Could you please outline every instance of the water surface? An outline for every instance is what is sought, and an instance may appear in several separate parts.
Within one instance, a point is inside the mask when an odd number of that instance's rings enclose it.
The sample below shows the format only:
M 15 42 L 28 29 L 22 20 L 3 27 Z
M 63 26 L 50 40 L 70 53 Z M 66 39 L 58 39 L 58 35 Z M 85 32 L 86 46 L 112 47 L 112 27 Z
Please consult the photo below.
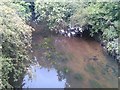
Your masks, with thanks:
M 40 66 L 33 65 L 35 66 L 31 66 L 31 71 L 30 69 L 29 74 L 26 74 L 23 80 L 23 84 L 26 84 L 22 87 L 25 88 L 64 88 L 66 84 L 66 79 L 60 80 L 58 79 L 58 75 L 56 70 L 53 68 L 50 69 L 50 70 L 46 68 L 40 68 Z M 31 73 L 33 75 L 30 75 L 30 71 Z
M 33 34 L 32 48 L 33 52 L 30 55 L 32 60 L 38 63 L 36 64 L 30 64 L 28 71 L 29 72 L 25 74 L 23 81 L 23 88 L 67 88 L 65 87 L 74 88 L 117 88 L 118 86 L 118 78 L 117 80 L 118 72 L 118 68 L 116 63 L 113 58 L 107 55 L 107 54 L 100 45 L 99 43 L 92 39 L 88 38 L 69 38 L 61 36 L 56 36 L 52 35 L 49 33 L 42 33 L 35 31 L 37 32 Z M 48 49 L 44 49 L 40 46 L 43 42 L 47 48 Z M 36 26 L 35 29 L 39 31 L 41 27 Z

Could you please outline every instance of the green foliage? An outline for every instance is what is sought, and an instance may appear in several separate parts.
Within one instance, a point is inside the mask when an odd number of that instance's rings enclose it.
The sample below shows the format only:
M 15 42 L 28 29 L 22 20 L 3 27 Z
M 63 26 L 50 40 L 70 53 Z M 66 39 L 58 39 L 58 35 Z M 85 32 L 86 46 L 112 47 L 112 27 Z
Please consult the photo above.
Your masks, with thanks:
M 119 2 L 112 2 L 114 3 L 108 2 L 83 2 L 85 1 L 77 2 L 51 2 L 42 2 L 38 0 L 35 3 L 35 7 L 36 13 L 39 17 L 38 16 L 37 21 L 47 20 L 45 21 L 47 21 L 50 28 L 55 28 L 59 29 L 58 28 L 57 24 L 58 25 L 61 27 L 62 26 L 64 27 L 64 25 L 66 26 L 69 23 L 73 24 L 73 25 L 77 23 L 81 25 L 81 26 L 87 23 L 91 24 L 93 27 L 91 31 L 91 34 L 93 37 L 94 33 L 99 33 L 97 32 L 102 31 L 104 33 L 102 38 L 108 39 L 108 40 L 112 38 L 117 37 L 120 31 L 119 32 L 118 25 L 118 19 L 119 21 L 118 14 L 119 13 L 118 11 L 120 8 Z M 111 37 L 111 32 L 113 32 L 112 36 Z M 61 26 L 61 22 L 63 24 L 65 24 Z
M 88 7 L 87 6 L 85 10 L 88 12 L 87 22 L 93 26 L 91 31 L 91 35 L 94 36 L 96 32 L 97 33 L 102 32 L 104 33 L 101 36 L 101 40 L 105 41 L 107 44 L 106 43 L 106 48 L 107 48 L 109 52 L 114 54 L 113 50 L 114 52 L 114 49 L 117 55 L 118 53 L 118 41 L 119 40 L 115 40 L 116 38 L 119 39 L 118 38 L 120 35 L 120 30 L 118 25 L 119 19 L 119 15 L 120 5 L 119 5 L 120 3 L 118 2 L 103 2 L 99 3 L 97 2 L 95 3 L 91 3 Z
M 25 0 L 13 0 L 13 4 L 15 4 L 11 6 L 17 10 L 17 14 L 24 20 L 28 20 L 26 21 L 30 20 L 31 16 L 31 11 L 29 7 L 31 4 L 29 2 L 25 2 Z M 17 7 L 17 8 L 16 9 L 16 7 Z
M 120 9 L 119 3 L 117 2 L 110 3 L 106 2 L 107 3 L 101 2 L 103 3 L 94 3 L 90 4 L 90 6 L 85 9 L 87 10 L 89 17 L 87 18 L 89 18 L 88 22 L 93 25 L 93 31 L 91 32 L 95 33 L 93 32 L 98 32 L 100 29 L 104 34 L 103 37 L 103 38 L 108 39 L 113 38 L 118 35 L 119 29 L 118 30 L 118 26 L 117 24 L 119 19 L 118 18 L 118 12 L 119 14 L 118 10 Z M 115 32 L 117 33 L 113 34 L 113 35 L 112 37 L 110 33 L 114 31 Z M 109 29 L 109 32 L 108 33 L 104 33 L 104 32 L 108 31 Z
M 39 22 L 44 20 L 48 22 L 47 23 L 50 29 L 60 28 L 64 28 L 66 26 L 66 22 L 70 21 L 69 20 L 69 17 L 73 14 L 75 6 L 74 8 L 74 5 L 68 2 L 51 2 L 53 1 L 49 2 L 44 2 L 37 0 L 35 3 L 36 16 L 40 16 L 37 18 L 38 23 Z
M 77 7 L 73 10 L 75 10 L 73 14 L 70 18 L 70 22 L 72 25 L 79 24 L 81 26 L 82 26 L 88 22 L 87 19 L 88 15 L 88 11 L 87 13 L 86 8 L 89 4 L 89 2 L 76 2 L 74 5 Z
M 120 8 L 119 2 L 111 2 L 113 3 L 109 2 L 92 2 L 90 3 L 80 3 L 79 7 L 76 10 L 76 11 L 71 18 L 71 21 L 77 21 L 77 23 L 80 23 L 78 24 L 83 25 L 87 23 L 91 24 L 93 26 L 91 31 L 91 35 L 94 35 L 94 33 L 99 33 L 97 32 L 102 31 L 104 34 L 103 37 L 103 38 L 108 39 L 113 38 L 117 36 L 118 36 L 119 31 L 118 26 L 118 22 L 119 18 L 118 20 L 119 17 L 118 16 L 119 12 L 118 12 Z M 114 35 L 113 33 L 112 37 L 110 33 L 113 32 L 114 30 Z M 104 33 L 105 32 L 108 31 L 109 29 L 109 32 L 108 33 Z M 107 28 L 108 30 L 106 30 Z
M 19 77 L 24 72 L 25 62 L 29 61 L 28 54 L 28 50 L 30 50 L 31 46 L 31 33 L 33 29 L 27 25 L 26 24 L 20 17 L 18 14 L 18 11 L 16 10 L 17 6 L 17 4 L 15 8 L 15 4 L 11 2 L 7 2 L 7 3 L 1 1 L 0 4 L 0 32 L 2 36 L 2 41 L 1 45 L 2 49 L 2 53 L 1 57 L 0 62 L 2 62 L 2 70 L 1 68 L 2 74 L 2 88 L 9 88 L 13 86 L 11 85 L 10 84 L 10 80 L 15 81 L 15 82 L 18 81 Z
M 1 84 L 0 88 L 5 88 L 5 86 L 8 88 L 12 88 L 12 87 L 9 83 L 9 79 L 8 74 L 12 72 L 13 66 L 12 60 L 7 58 L 1 57 L 0 56 L 0 61 L 2 65 L 1 66 L 0 72 L 3 72 L 1 73 L 0 74 L 1 83 L 0 86 Z
M 31 15 L 30 7 L 29 9 L 30 3 L 28 2 L 23 1 L 25 0 L 8 0 L 4 1 L 0 1 L 0 5 L 5 5 L 11 8 L 15 8 L 13 9 L 16 10 L 16 14 L 17 14 L 24 20 L 29 20 Z
M 2 62 L 2 57 L 0 57 L 0 88 L 1 90 L 3 86 L 2 81 L 2 71 L 1 73 L 2 69 L 2 64 L 1 60 Z

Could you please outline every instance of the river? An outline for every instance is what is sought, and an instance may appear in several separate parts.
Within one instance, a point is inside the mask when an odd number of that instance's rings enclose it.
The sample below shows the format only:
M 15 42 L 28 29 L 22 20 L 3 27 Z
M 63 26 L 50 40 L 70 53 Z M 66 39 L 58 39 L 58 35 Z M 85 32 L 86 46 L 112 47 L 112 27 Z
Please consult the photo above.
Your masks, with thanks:
M 118 71 L 118 67 L 115 61 L 109 56 L 107 54 L 103 49 L 98 42 L 91 38 L 69 38 L 62 36 L 53 34 L 49 32 L 45 32 L 44 28 L 47 28 L 44 26 L 42 27 L 38 25 L 37 25 L 33 27 L 37 30 L 33 32 L 32 47 L 32 51 L 30 54 L 31 59 L 34 63 L 29 64 L 29 67 L 27 68 L 27 72 L 24 76 L 22 84 L 24 89 L 25 88 L 117 88 L 118 86 L 118 77 L 117 79 Z

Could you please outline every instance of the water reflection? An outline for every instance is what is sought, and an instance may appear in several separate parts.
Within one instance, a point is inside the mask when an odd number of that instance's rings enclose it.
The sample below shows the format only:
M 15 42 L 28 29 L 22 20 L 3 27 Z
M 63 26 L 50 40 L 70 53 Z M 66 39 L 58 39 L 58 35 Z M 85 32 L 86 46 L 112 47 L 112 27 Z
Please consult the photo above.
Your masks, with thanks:
M 66 83 L 66 81 L 65 77 L 63 78 L 62 76 L 64 75 L 55 69 L 53 68 L 52 68 L 49 70 L 46 68 L 41 67 L 43 68 L 38 67 L 40 66 L 32 65 L 28 71 L 28 72 L 25 76 L 23 80 L 23 85 L 24 83 L 23 88 L 63 88 L 69 85 Z
M 64 88 L 68 87 L 73 88 L 93 88 L 97 87 L 102 88 L 102 87 L 107 88 L 114 88 L 118 87 L 118 80 L 117 78 L 113 73 L 115 74 L 115 70 L 118 70 L 116 65 L 111 58 L 106 57 L 107 55 L 103 53 L 101 46 L 95 41 L 91 40 L 74 38 L 56 37 L 51 38 L 52 43 L 54 43 L 53 47 L 55 47 L 56 52 L 60 52 L 61 53 L 61 57 L 56 59 L 57 54 L 55 54 L 55 52 L 50 53 L 51 56 L 54 55 L 51 60 L 46 59 L 46 56 L 44 52 L 46 52 L 47 52 L 49 56 L 49 49 L 45 49 L 45 51 L 42 48 L 41 50 L 40 44 L 45 42 L 43 38 L 40 37 L 40 35 L 36 36 L 37 35 L 34 35 L 33 40 L 33 45 L 32 47 L 33 51 L 31 54 L 33 55 L 30 55 L 33 60 L 32 61 L 37 65 L 33 65 L 33 63 L 28 70 L 28 72 L 25 76 L 23 80 L 23 88 Z M 67 55 L 68 56 L 67 59 L 65 58 L 63 62 L 63 58 L 66 57 Z M 68 61 L 66 62 L 64 62 L 64 61 Z

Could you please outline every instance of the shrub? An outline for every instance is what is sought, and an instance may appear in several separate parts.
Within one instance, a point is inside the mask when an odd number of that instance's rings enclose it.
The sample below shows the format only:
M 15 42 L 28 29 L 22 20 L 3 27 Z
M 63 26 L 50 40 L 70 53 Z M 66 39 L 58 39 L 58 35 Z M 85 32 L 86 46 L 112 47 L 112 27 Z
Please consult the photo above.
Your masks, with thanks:
M 38 0 L 36 0 L 35 4 L 35 8 L 37 20 L 35 21 L 39 22 L 44 21 L 42 20 L 46 21 L 48 26 L 49 26 L 50 30 L 58 29 L 60 28 L 64 28 L 68 25 L 67 24 L 69 21 L 70 16 L 72 15 L 76 6 L 75 7 L 74 3 L 64 2 L 56 2 L 52 1 L 46 2 L 44 1 L 42 2 Z
M 21 18 L 20 17 L 17 12 L 18 12 L 15 7 L 11 7 L 14 6 L 15 6 L 15 4 L 11 2 L 2 2 L 1 0 L 0 5 L 0 32 L 2 37 L 1 38 L 2 43 L 1 44 L 2 50 L 1 48 L 2 53 L 1 57 L 0 62 L 2 62 L 2 70 L 1 68 L 2 74 L 2 86 L 0 87 L 4 88 L 15 87 L 9 84 L 11 84 L 9 80 L 12 78 L 13 81 L 17 81 L 19 79 L 18 77 L 24 72 L 25 64 L 25 63 L 29 61 L 28 52 L 31 48 L 31 34 L 33 29 L 30 26 L 26 25 L 25 21 Z M 13 76 L 10 76 L 11 75 Z

